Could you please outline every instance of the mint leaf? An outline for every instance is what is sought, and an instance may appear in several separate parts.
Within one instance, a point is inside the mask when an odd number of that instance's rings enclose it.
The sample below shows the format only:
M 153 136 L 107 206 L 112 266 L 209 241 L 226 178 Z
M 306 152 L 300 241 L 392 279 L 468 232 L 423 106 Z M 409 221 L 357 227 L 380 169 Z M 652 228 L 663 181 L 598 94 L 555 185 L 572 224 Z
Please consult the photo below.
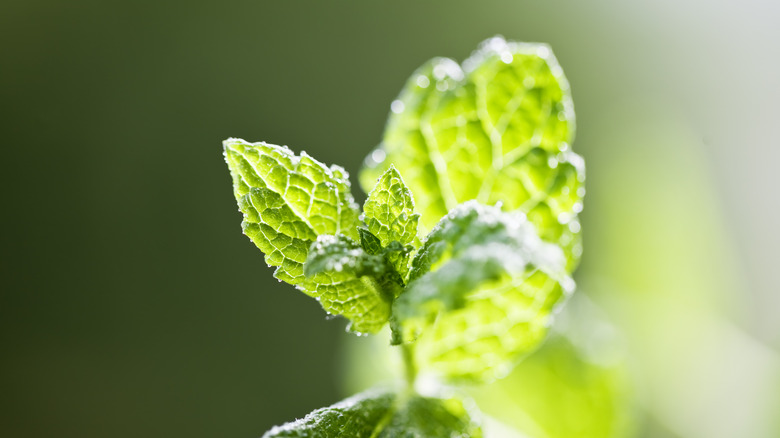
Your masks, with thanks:
M 453 398 L 445 400 L 414 395 L 406 400 L 398 400 L 401 407 L 396 410 L 391 420 L 378 436 L 383 438 L 400 437 L 440 437 L 444 438 L 459 437 L 467 437 L 478 438 L 482 437 L 481 429 L 471 419 L 462 402 Z
M 557 246 L 543 242 L 522 213 L 504 213 L 497 207 L 486 206 L 470 201 L 452 210 L 433 230 L 413 261 L 409 284 L 404 292 L 394 303 L 393 316 L 394 341 L 410 343 L 416 340 L 415 355 L 417 363 L 450 379 L 487 380 L 508 372 L 517 360 L 537 347 L 544 338 L 554 308 L 573 288 L 573 282 L 565 273 L 565 258 Z
M 327 167 L 303 152 L 298 157 L 287 148 L 263 143 L 251 143 L 238 139 L 229 139 L 224 142 L 224 154 L 232 176 L 234 193 L 244 217 L 242 224 L 243 232 L 263 251 L 267 265 L 277 267 L 274 273 L 275 277 L 297 287 L 304 292 L 316 297 L 324 293 L 317 283 L 307 280 L 302 269 L 310 247 L 319 234 L 339 234 L 358 239 L 357 229 L 359 212 L 351 194 L 348 173 L 338 166 Z M 339 313 L 336 307 L 325 308 L 328 312 Z
M 405 284 L 406 271 L 402 276 L 397 268 L 408 271 L 408 262 L 410 254 L 415 248 L 411 245 L 403 245 L 397 241 L 392 241 L 387 244 L 387 247 L 383 247 L 379 238 L 365 228 L 359 226 L 358 230 L 360 237 L 360 242 L 362 247 L 368 254 L 377 255 L 382 255 L 399 284 L 402 286 Z
M 364 220 L 370 232 L 379 239 L 381 246 L 386 248 L 393 242 L 397 242 L 404 246 L 412 244 L 417 237 L 417 228 L 420 215 L 414 213 L 414 203 L 411 192 L 406 186 L 397 170 L 392 166 L 379 178 L 364 204 Z M 408 271 L 408 252 L 406 253 L 395 253 L 392 259 L 392 263 L 401 276 L 405 277 Z
M 310 281 L 307 286 L 327 312 L 344 316 L 351 321 L 346 330 L 361 333 L 377 333 L 390 318 L 390 303 L 399 286 L 385 280 L 389 277 L 385 260 L 381 255 L 370 255 L 363 250 L 358 243 L 345 236 L 321 235 L 311 247 L 304 268 L 304 273 Z
M 472 393 L 483 412 L 506 423 L 529 437 L 559 438 L 580 437 L 586 438 L 625 437 L 635 436 L 637 426 L 628 371 L 625 363 L 606 363 L 593 361 L 568 339 L 560 335 L 552 335 L 540 349 L 521 362 L 510 375 L 498 382 L 474 389 Z
M 408 81 L 392 107 L 382 144 L 366 159 L 367 166 L 360 174 L 361 184 L 366 191 L 372 188 L 375 180 L 391 163 L 403 174 L 417 204 L 417 211 L 422 214 L 421 227 L 427 231 L 456 204 L 475 199 L 484 204 L 502 203 L 504 211 L 525 212 L 544 240 L 556 243 L 564 249 L 569 272 L 575 267 L 581 253 L 578 214 L 582 208 L 584 169 L 582 158 L 570 151 L 576 122 L 568 83 L 548 46 L 541 44 L 509 43 L 497 37 L 488 40 L 461 66 L 451 59 L 435 58 L 418 69 Z
M 381 240 L 373 234 L 367 229 L 363 227 L 359 227 L 358 232 L 360 237 L 360 241 L 362 248 L 370 254 L 381 254 L 384 250 L 382 247 Z
M 417 226 L 420 215 L 414 213 L 414 203 L 411 192 L 406 186 L 397 170 L 392 166 L 381 176 L 370 193 L 364 205 L 364 219 L 369 231 L 380 239 L 382 246 L 386 247 L 391 241 L 397 241 L 404 245 L 411 244 L 417 236 Z
M 320 235 L 310 249 L 308 257 L 304 267 L 305 276 L 313 276 L 326 272 L 334 272 L 348 274 L 356 277 L 369 275 L 376 276 L 384 274 L 386 268 L 383 256 L 369 254 L 356 242 L 343 235 Z
M 311 282 L 307 284 L 312 290 L 312 295 L 317 297 L 324 309 L 331 313 L 343 315 L 351 321 L 347 330 L 362 333 L 377 333 L 389 319 L 392 300 L 402 291 L 403 281 L 390 263 L 385 253 L 372 254 L 366 251 L 356 242 L 343 235 L 320 235 L 311 247 L 304 268 L 304 273 Z
M 449 438 L 454 437 L 482 437 L 481 430 L 470 418 L 462 403 L 456 399 L 447 400 L 423 397 L 415 395 L 398 395 L 394 393 L 372 390 L 351 397 L 332 406 L 313 411 L 302 419 L 272 428 L 262 438 L 305 438 L 359 437 L 372 438 L 411 437 Z
M 376 391 L 369 391 L 351 397 L 329 407 L 318 409 L 310 413 L 303 418 L 280 426 L 276 426 L 264 434 L 263 438 L 299 437 L 304 438 L 325 438 L 341 436 L 369 437 L 374 436 L 374 432 L 391 411 L 395 398 L 395 394 Z
M 618 330 L 604 318 L 604 311 L 582 294 L 576 294 L 557 315 L 551 335 L 538 350 L 518 364 L 508 376 L 492 384 L 471 387 L 469 392 L 479 404 L 481 411 L 514 427 L 528 437 L 567 438 L 574 436 L 584 438 L 627 437 L 636 436 L 636 395 L 631 384 L 624 342 Z M 565 421 L 561 420 L 565 412 Z

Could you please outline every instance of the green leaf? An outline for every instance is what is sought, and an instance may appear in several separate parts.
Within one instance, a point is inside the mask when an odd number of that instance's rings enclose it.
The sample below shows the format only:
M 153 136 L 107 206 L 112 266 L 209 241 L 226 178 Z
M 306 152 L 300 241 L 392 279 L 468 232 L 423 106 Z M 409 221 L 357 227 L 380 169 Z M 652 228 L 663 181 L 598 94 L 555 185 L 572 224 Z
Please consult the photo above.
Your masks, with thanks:
M 224 154 L 232 176 L 235 196 L 244 218 L 242 224 L 243 232 L 263 251 L 267 265 L 277 267 L 274 273 L 275 277 L 297 287 L 304 292 L 315 297 L 323 295 L 324 286 L 338 287 L 332 283 L 319 284 L 305 278 L 303 269 L 310 247 L 319 234 L 341 234 L 356 239 L 359 211 L 352 197 L 347 172 L 337 166 L 327 167 L 303 152 L 298 157 L 287 148 L 263 143 L 251 143 L 238 139 L 229 139 L 224 142 Z M 340 314 L 342 309 L 337 306 L 328 306 L 322 301 L 326 311 Z
M 414 203 L 411 192 L 406 186 L 397 170 L 392 166 L 377 180 L 364 205 L 364 219 L 369 231 L 380 239 L 381 244 L 385 248 L 391 241 L 397 241 L 404 245 L 411 244 L 417 236 L 417 226 L 420 215 L 414 213 Z
M 310 249 L 304 268 L 304 273 L 310 281 L 307 285 L 328 312 L 342 315 L 351 320 L 347 330 L 362 333 L 376 333 L 389 321 L 392 300 L 400 294 L 404 283 L 391 264 L 388 254 L 391 250 L 383 250 L 373 254 L 351 239 L 342 235 L 320 235 Z M 361 228 L 361 232 L 371 233 Z
M 387 244 L 387 247 L 383 247 L 380 239 L 365 228 L 359 226 L 358 231 L 360 235 L 360 239 L 361 247 L 369 254 L 382 256 L 388 266 L 388 271 L 392 271 L 392 275 L 397 283 L 403 287 L 405 284 L 405 280 L 408 269 L 408 261 L 411 253 L 415 248 L 411 245 L 403 245 L 397 241 L 392 241 Z M 404 272 L 403 276 L 399 271 L 399 268 Z
M 364 220 L 370 232 L 379 239 L 381 246 L 387 248 L 391 242 L 399 242 L 403 247 L 412 244 L 417 238 L 418 223 L 420 215 L 414 213 L 414 202 L 411 192 L 406 186 L 397 170 L 391 165 L 378 180 L 364 204 Z M 405 278 L 408 271 L 408 252 L 404 253 L 395 253 L 392 258 L 392 262 L 399 274 Z
M 394 302 L 393 315 L 394 342 L 415 342 L 415 358 L 421 369 L 430 369 L 449 379 L 460 380 L 488 380 L 507 373 L 521 357 L 536 348 L 544 338 L 554 309 L 574 287 L 573 281 L 565 274 L 563 254 L 557 246 L 543 242 L 521 212 L 505 213 L 497 207 L 484 206 L 470 201 L 453 209 L 434 229 L 413 261 L 409 284 L 403 294 Z
M 436 438 L 467 437 L 482 437 L 481 429 L 472 421 L 462 403 L 456 399 L 445 399 L 428 398 L 415 395 L 398 395 L 394 393 L 372 390 L 351 397 L 330 407 L 315 410 L 302 419 L 272 428 L 262 438 L 320 438 L 343 437 L 369 438 L 422 437 Z
M 514 427 L 530 438 L 568 438 L 574 436 L 584 438 L 622 438 L 636 436 L 636 395 L 631 382 L 623 338 L 617 328 L 606 320 L 603 311 L 581 294 L 576 294 L 556 317 L 553 333 L 536 352 L 525 359 L 505 378 L 492 384 L 472 387 L 470 393 L 475 398 L 483 412 Z
M 305 276 L 314 276 L 321 273 L 330 272 L 337 272 L 357 277 L 364 276 L 378 276 L 384 274 L 386 269 L 384 258 L 380 255 L 373 255 L 368 253 L 356 242 L 343 235 L 321 235 L 310 249 L 308 257 L 304 267 Z
M 548 46 L 542 44 L 508 43 L 498 36 L 483 43 L 480 49 L 460 66 L 453 60 L 442 58 L 432 59 L 413 74 L 392 106 L 382 144 L 368 156 L 359 180 L 366 191 L 372 188 L 377 177 L 392 164 L 405 176 L 405 181 L 413 193 L 418 212 L 422 214 L 421 228 L 427 230 L 457 204 L 474 199 L 484 204 L 501 203 L 505 211 L 525 212 L 544 240 L 556 243 L 564 249 L 569 272 L 575 267 L 581 253 L 578 214 L 582 209 L 584 166 L 582 158 L 571 151 L 575 122 L 568 82 Z
M 538 351 L 519 364 L 509 376 L 499 382 L 475 390 L 477 400 L 484 412 L 514 427 L 530 438 L 568 438 L 573 436 L 585 438 L 624 437 L 634 436 L 631 399 L 629 394 L 627 369 L 622 365 L 606 365 L 586 360 L 580 351 L 566 339 L 557 335 L 551 337 Z
M 360 242 L 363 249 L 370 254 L 376 255 L 377 254 L 381 254 L 384 250 L 382 247 L 381 241 L 373 234 L 367 229 L 363 227 L 359 227 L 358 231 L 360 238 Z

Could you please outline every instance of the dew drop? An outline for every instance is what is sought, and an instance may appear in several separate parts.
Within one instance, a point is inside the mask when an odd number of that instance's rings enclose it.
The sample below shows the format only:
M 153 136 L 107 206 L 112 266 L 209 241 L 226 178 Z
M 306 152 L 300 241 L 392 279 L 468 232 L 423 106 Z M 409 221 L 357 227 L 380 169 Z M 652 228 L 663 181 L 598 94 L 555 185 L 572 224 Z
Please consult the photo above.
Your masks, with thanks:
M 564 195 L 568 195 L 570 191 L 570 188 L 568 186 L 564 186 L 561 190 L 561 193 Z
M 573 221 L 569 223 L 569 228 L 571 232 L 576 233 L 580 231 L 581 227 L 579 222 L 577 221 Z
M 434 67 L 433 72 L 434 77 L 438 80 L 443 80 L 446 76 L 446 67 L 443 63 L 439 63 Z
M 580 197 L 584 197 L 586 193 L 586 191 L 584 187 L 581 187 L 577 189 L 577 195 Z
M 577 202 L 572 206 L 573 212 L 574 210 L 577 214 L 578 213 L 582 212 L 583 208 L 583 204 L 581 202 Z
M 394 113 L 399 114 L 403 112 L 405 108 L 405 106 L 403 102 L 399 100 L 394 100 L 391 104 L 391 111 Z
M 549 48 L 545 46 L 541 46 L 537 48 L 536 52 L 537 56 L 541 57 L 542 58 L 546 58 L 549 56 L 550 52 Z
M 551 158 L 548 158 L 548 166 L 551 168 L 557 168 L 558 164 L 559 163 L 557 159 L 553 157 L 549 157 Z
M 446 91 L 449 87 L 449 85 L 447 81 L 443 80 L 442 81 L 438 81 L 436 85 L 436 89 L 439 91 Z
M 565 277 L 561 282 L 561 286 L 563 287 L 565 291 L 570 292 L 574 291 L 575 285 L 574 281 L 570 278 L 569 277 Z
M 371 154 L 371 159 L 376 163 L 380 163 L 384 161 L 386 157 L 386 154 L 384 150 L 380 149 L 375 149 Z
M 513 56 L 510 52 L 506 51 L 501 54 L 501 61 L 505 63 L 506 64 L 510 64 L 513 60 Z
M 421 88 L 426 88 L 430 85 L 430 81 L 428 77 L 424 75 L 421 75 L 417 77 L 416 81 L 417 85 Z

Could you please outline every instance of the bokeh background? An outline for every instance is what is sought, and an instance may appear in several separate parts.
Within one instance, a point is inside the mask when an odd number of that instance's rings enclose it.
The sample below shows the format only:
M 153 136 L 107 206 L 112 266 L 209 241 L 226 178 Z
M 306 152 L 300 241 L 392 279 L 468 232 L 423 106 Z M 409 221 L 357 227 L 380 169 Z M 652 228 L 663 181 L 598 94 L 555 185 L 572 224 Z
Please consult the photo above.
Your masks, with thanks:
M 0 437 L 250 437 L 343 397 L 350 388 L 343 319 L 327 320 L 316 302 L 272 279 L 259 251 L 243 236 L 220 141 L 231 136 L 286 145 L 357 173 L 364 156 L 379 141 L 390 104 L 413 69 L 434 55 L 465 59 L 481 40 L 500 33 L 509 39 L 550 43 L 571 83 L 579 123 L 574 149 L 585 157 L 589 172 L 583 224 L 585 251 L 577 277 L 581 292 L 615 328 L 631 385 L 634 437 L 780 437 L 780 284 L 777 278 L 780 214 L 778 124 L 780 108 L 780 3 L 765 0 L 624 2 L 557 0 L 405 1 L 99 1 L 9 0 L 0 5 L 0 131 L 2 135 L 2 257 L 0 268 Z M 582 329 L 584 340 L 599 338 Z

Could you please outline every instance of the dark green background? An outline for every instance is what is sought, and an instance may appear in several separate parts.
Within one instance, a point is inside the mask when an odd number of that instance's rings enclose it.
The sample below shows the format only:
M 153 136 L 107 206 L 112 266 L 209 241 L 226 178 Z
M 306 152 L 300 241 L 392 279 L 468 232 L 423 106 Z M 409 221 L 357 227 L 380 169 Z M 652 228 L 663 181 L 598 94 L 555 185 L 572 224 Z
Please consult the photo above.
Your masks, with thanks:
M 706 31 L 736 24 L 726 8 L 700 14 L 690 4 L 681 10 L 669 2 L 654 9 L 625 6 L 622 2 L 418 1 L 67 1 L 29 0 L 4 2 L 0 9 L 0 122 L 2 129 L 2 249 L 0 307 L 0 437 L 257 436 L 271 426 L 343 397 L 338 379 L 339 341 L 345 326 L 343 320 L 326 320 L 317 302 L 272 279 L 259 251 L 240 232 L 240 222 L 220 144 L 229 136 L 289 145 L 328 163 L 340 163 L 355 176 L 364 156 L 379 141 L 390 104 L 413 69 L 432 56 L 451 56 L 461 61 L 484 39 L 499 33 L 510 39 L 550 43 L 572 84 L 578 119 L 576 150 L 587 158 L 589 177 L 597 179 L 609 153 L 600 148 L 610 125 L 591 125 L 601 110 L 630 103 L 634 94 L 663 90 L 683 98 L 669 105 L 685 110 L 685 99 L 718 109 L 718 105 L 695 100 L 719 88 L 699 79 L 707 62 L 716 62 L 715 44 L 689 25 L 702 18 Z M 708 158 L 734 181 L 742 174 L 728 174 L 726 145 Z M 599 247 L 598 233 L 586 238 L 585 270 Z M 717 96 L 733 106 L 756 107 L 728 92 Z M 743 235 L 742 254 L 751 254 L 759 236 Z M 757 336 L 777 340 L 760 320 L 752 328 Z M 753 273 L 759 291 L 771 287 L 760 269 Z M 718 123 L 717 112 L 701 127 L 703 139 Z M 586 207 L 584 229 L 599 221 Z M 733 212 L 729 219 L 738 225 L 748 220 Z

